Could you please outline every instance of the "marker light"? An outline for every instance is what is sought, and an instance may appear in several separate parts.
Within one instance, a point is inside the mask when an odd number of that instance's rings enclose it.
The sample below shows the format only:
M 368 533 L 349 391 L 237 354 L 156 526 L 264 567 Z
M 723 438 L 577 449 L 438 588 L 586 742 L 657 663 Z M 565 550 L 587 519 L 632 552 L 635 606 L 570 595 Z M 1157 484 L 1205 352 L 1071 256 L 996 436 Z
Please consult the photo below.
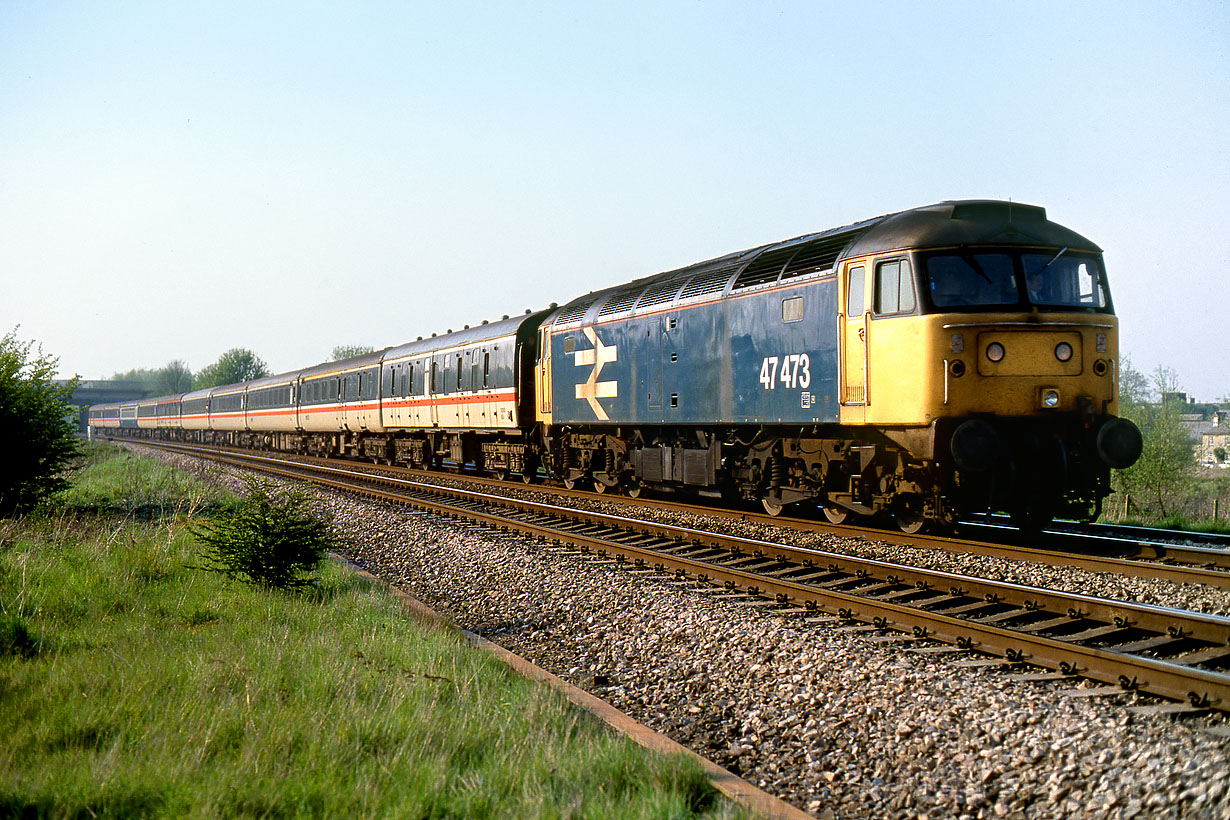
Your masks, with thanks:
M 1005 355 L 1005 350 L 1001 343 L 994 342 L 987 346 L 986 353 L 987 357 L 990 361 L 998 363 L 1004 359 Z
M 1060 397 L 1058 391 L 1053 389 L 1046 389 L 1042 395 L 1042 405 L 1047 408 L 1053 408 L 1058 406 Z
M 1073 353 L 1073 349 L 1069 343 L 1065 342 L 1060 342 L 1055 349 L 1055 355 L 1058 360 L 1062 362 L 1068 362 L 1072 357 Z

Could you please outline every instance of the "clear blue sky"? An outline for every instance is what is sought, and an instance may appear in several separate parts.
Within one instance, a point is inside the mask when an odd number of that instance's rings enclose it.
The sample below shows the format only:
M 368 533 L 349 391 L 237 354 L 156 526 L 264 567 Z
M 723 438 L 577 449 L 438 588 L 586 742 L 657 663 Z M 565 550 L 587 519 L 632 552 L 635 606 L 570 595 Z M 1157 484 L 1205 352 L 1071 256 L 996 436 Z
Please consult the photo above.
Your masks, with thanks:
M 1230 192 L 1230 5 L 1224 2 L 539 3 L 85 2 L 6 0 L 0 5 L 0 334 L 14 327 L 60 357 L 63 371 L 93 378 L 182 358 L 196 371 L 233 346 L 251 347 L 277 371 L 320 362 L 336 344 L 387 345 L 572 298 L 583 292 L 762 243 L 944 199 L 990 196 L 1035 204 L 1104 247 L 1126 351 L 1139 370 L 1174 367 L 1182 387 L 1204 401 L 1230 394 L 1227 348 Z

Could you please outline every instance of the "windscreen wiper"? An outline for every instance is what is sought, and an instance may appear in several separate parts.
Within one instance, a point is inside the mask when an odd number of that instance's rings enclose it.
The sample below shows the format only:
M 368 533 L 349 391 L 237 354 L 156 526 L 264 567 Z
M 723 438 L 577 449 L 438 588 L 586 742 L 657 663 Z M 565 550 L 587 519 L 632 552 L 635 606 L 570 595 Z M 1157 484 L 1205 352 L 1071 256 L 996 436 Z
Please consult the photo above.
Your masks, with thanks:
M 1069 250 L 1069 246 L 1066 246 L 1058 252 L 1043 268 L 1038 271 L 1038 274 L 1044 273 L 1052 265 Z

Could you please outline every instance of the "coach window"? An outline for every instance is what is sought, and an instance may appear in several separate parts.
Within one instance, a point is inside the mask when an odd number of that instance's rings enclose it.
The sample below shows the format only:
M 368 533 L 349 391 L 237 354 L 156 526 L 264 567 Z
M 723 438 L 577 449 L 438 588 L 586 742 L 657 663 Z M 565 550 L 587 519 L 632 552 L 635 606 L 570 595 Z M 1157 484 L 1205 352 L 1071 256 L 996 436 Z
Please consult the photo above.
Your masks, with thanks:
M 459 353 L 456 358 L 456 363 L 457 367 L 456 372 L 456 390 L 461 392 L 463 381 L 463 356 Z
M 437 392 L 438 378 L 438 371 L 439 367 L 437 362 L 432 361 L 431 365 L 430 382 L 430 392 L 434 394 Z
M 915 307 L 915 300 L 913 283 L 909 261 L 904 259 L 879 263 L 876 268 L 875 293 L 875 314 L 880 315 L 890 315 L 912 313 Z
M 485 388 L 489 387 L 490 367 L 490 352 L 484 352 L 483 367 L 483 387 Z

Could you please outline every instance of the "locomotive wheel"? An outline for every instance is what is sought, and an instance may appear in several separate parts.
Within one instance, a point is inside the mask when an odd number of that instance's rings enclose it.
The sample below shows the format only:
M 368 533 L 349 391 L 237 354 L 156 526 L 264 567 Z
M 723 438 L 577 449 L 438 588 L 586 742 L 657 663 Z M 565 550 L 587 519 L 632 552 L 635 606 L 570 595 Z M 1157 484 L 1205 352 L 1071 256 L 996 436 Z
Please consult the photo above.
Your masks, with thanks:
M 635 499 L 640 498 L 645 492 L 645 486 L 638 481 L 625 487 L 628 497 Z
M 765 496 L 762 500 L 762 505 L 765 512 L 770 516 L 779 516 L 783 510 L 785 505 L 781 502 Z
M 915 534 L 921 531 L 927 524 L 922 499 L 914 495 L 899 496 L 893 506 L 893 517 L 897 526 L 904 534 Z
M 915 534 L 921 531 L 924 527 L 926 523 L 925 517 L 920 513 L 913 511 L 898 511 L 894 516 L 897 526 L 903 533 L 910 534 Z
M 497 469 L 490 472 L 492 477 L 499 481 L 503 482 L 508 479 L 508 471 L 505 469 Z
M 594 480 L 593 485 L 594 491 L 599 494 L 605 494 L 613 491 L 613 488 L 598 480 Z
M 533 471 L 528 469 L 520 474 L 522 482 L 525 484 L 530 484 L 534 483 L 535 479 L 535 475 Z
M 834 524 L 841 524 L 845 522 L 849 514 L 848 510 L 835 505 L 823 505 L 822 510 L 825 517 L 828 522 Z

